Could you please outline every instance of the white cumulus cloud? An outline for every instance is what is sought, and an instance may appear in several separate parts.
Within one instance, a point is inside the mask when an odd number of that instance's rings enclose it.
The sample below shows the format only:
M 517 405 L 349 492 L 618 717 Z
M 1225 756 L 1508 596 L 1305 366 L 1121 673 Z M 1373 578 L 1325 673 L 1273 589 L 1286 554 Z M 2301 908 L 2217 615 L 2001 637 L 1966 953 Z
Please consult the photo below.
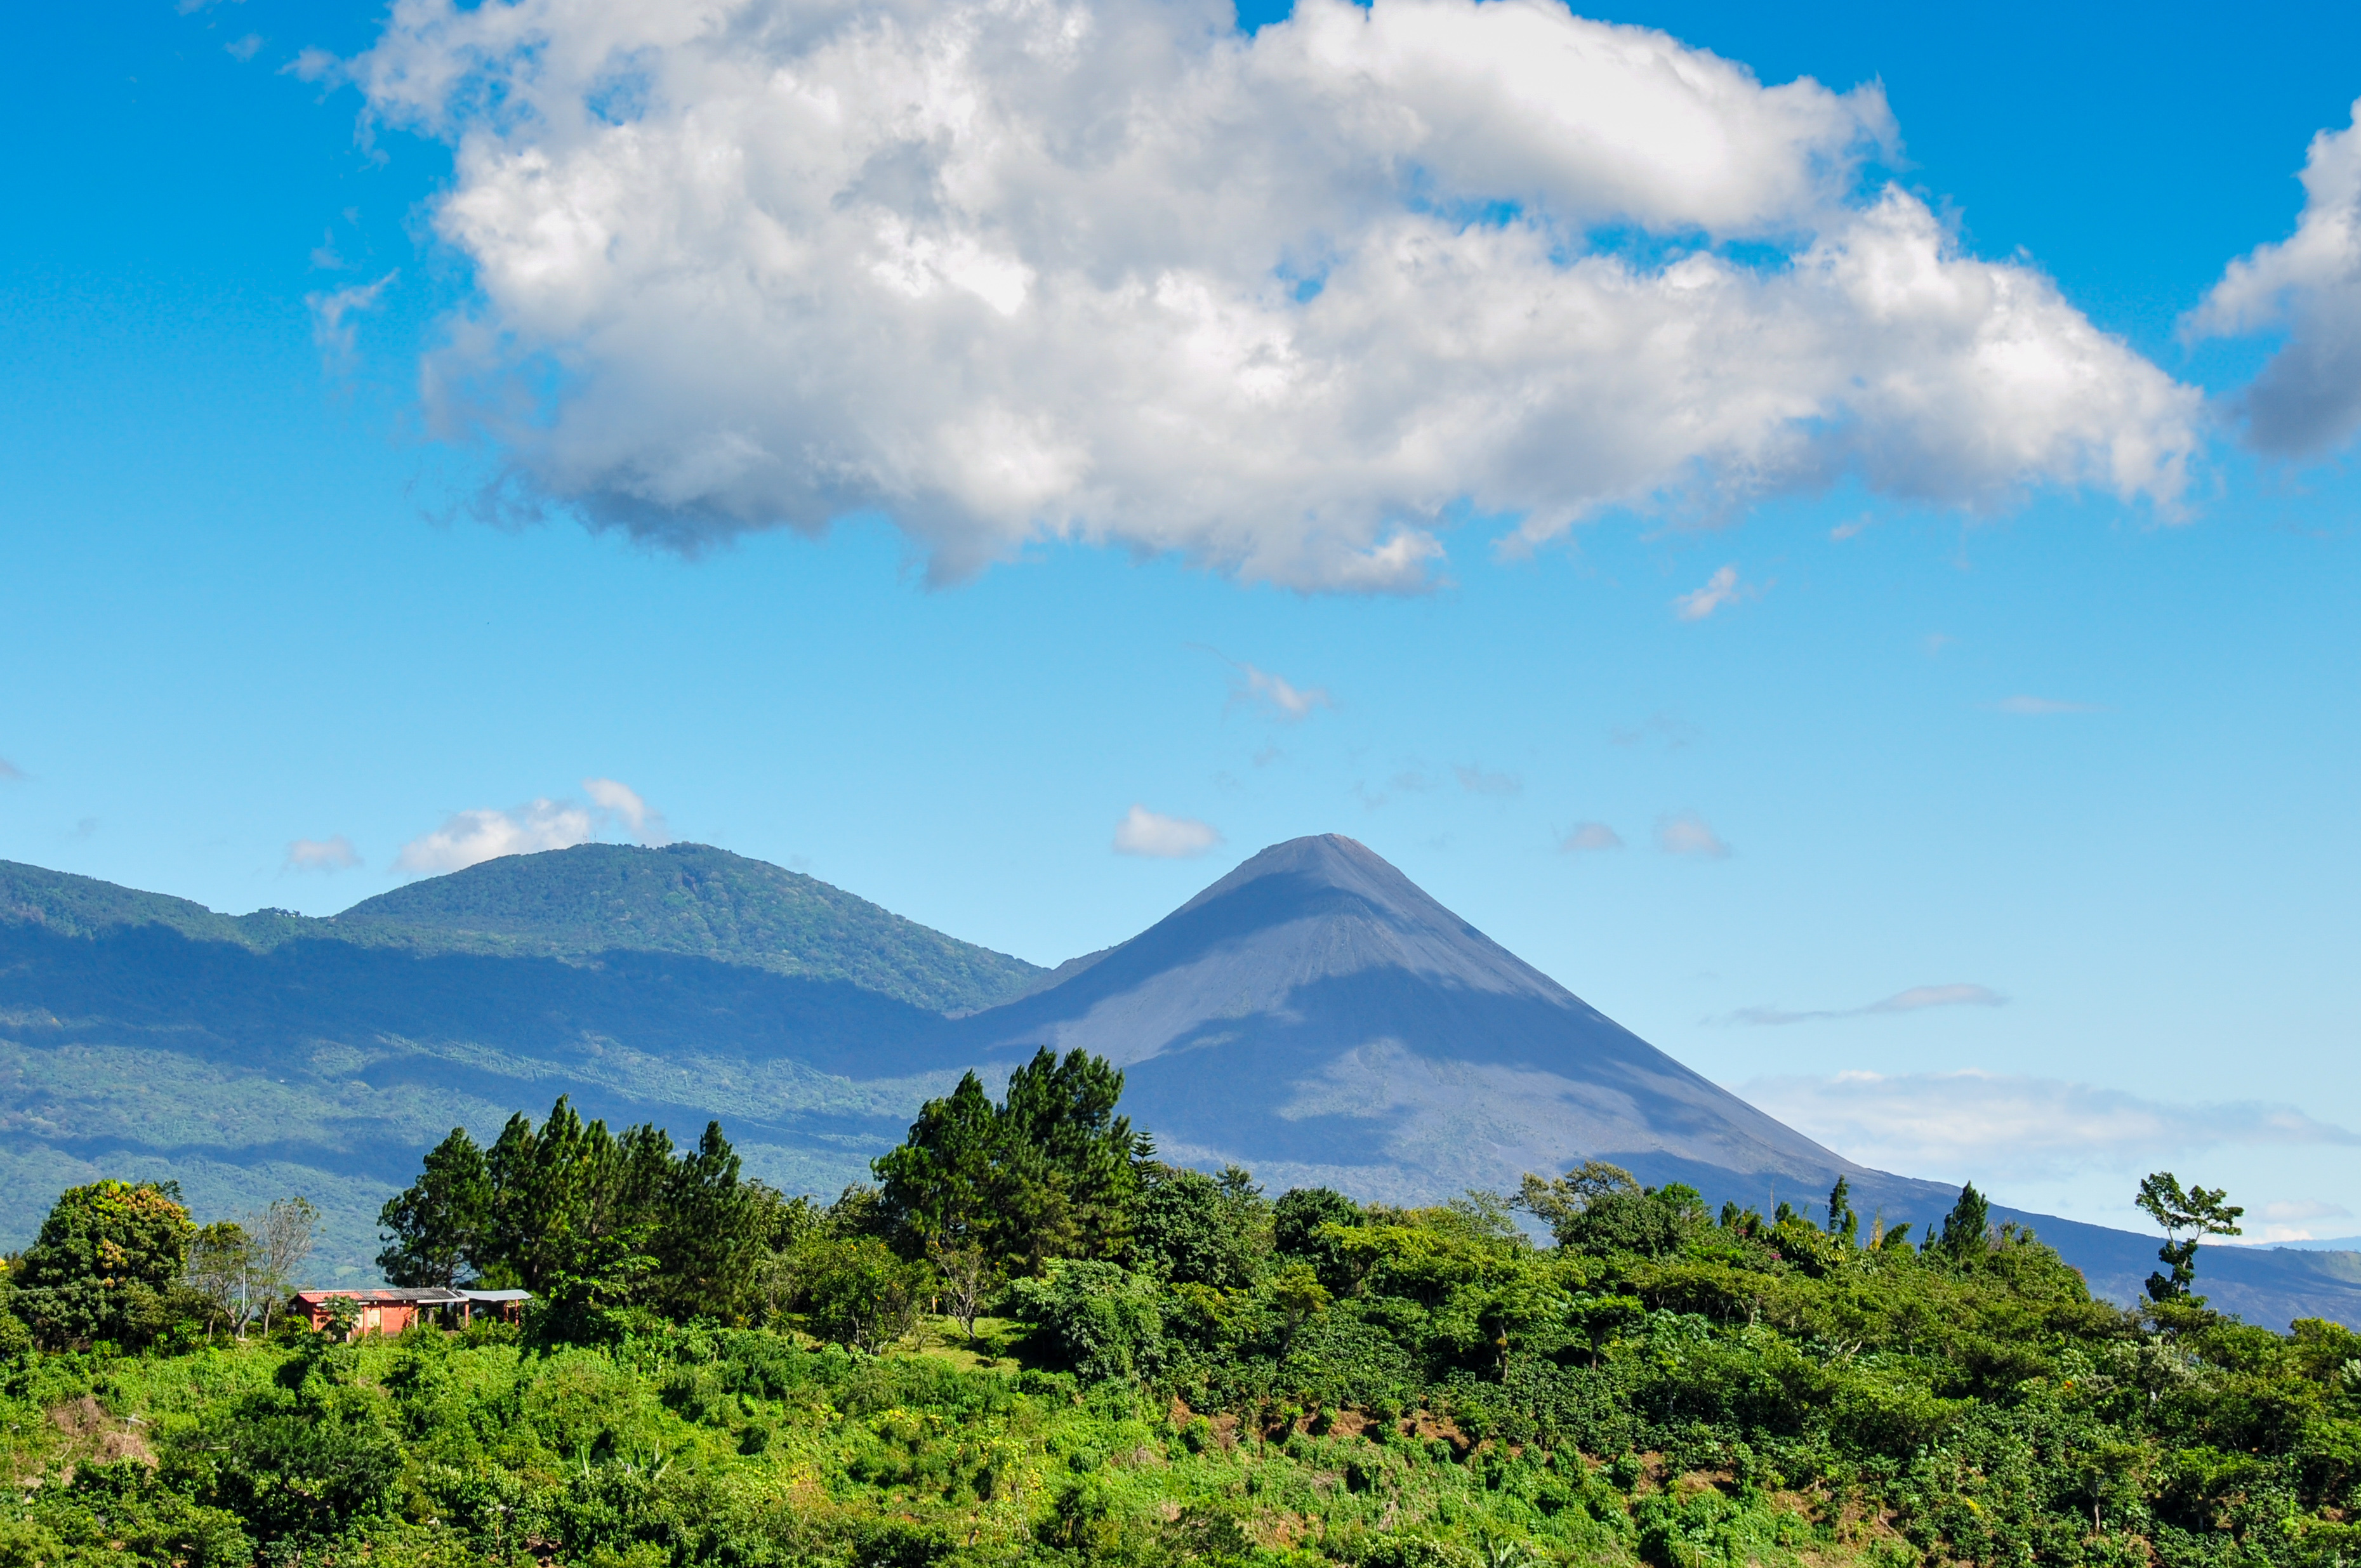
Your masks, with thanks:
M 1115 852 L 1152 858 L 1187 858 L 1202 855 L 1223 842 L 1221 834 L 1210 825 L 1195 819 L 1160 815 L 1135 803 L 1116 827 L 1112 846 Z
M 428 875 L 454 872 L 499 857 L 566 848 L 589 841 L 596 836 L 592 812 L 578 804 L 542 798 L 512 810 L 474 809 L 454 813 L 440 828 L 404 845 L 394 862 L 399 871 Z
M 335 835 L 324 839 L 296 839 L 288 844 L 282 869 L 295 871 L 316 871 L 331 873 L 360 865 L 362 860 L 348 838 L 343 835 Z
M 2182 323 L 2191 337 L 2237 335 L 2283 328 L 2287 340 L 2237 400 L 2253 446 L 2269 454 L 2298 457 L 2314 455 L 2342 443 L 2361 426 L 2361 104 L 2356 104 L 2354 124 L 2314 137 L 2301 178 L 2307 196 L 2294 235 L 2233 261 L 2205 300 Z
M 950 579 L 1046 538 L 1108 543 L 1307 590 L 1407 590 L 1434 580 L 1447 515 L 1510 516 L 1521 548 L 1613 505 L 1706 507 L 1850 477 L 1911 501 L 1988 507 L 2036 484 L 2081 486 L 2169 507 L 2183 490 L 2200 399 L 2091 322 L 2029 266 L 1971 257 L 1916 195 L 1861 175 L 1897 134 L 1878 88 L 1760 83 L 1744 67 L 1646 29 L 1585 20 L 1545 0 L 1301 0 L 1290 20 L 1243 36 L 1217 0 L 399 0 L 373 49 L 344 63 L 307 52 L 301 71 L 357 83 L 372 120 L 445 138 L 456 176 L 431 211 L 434 232 L 469 265 L 477 293 L 421 378 L 433 428 L 494 439 L 518 480 L 485 503 L 534 514 L 552 505 L 685 551 L 736 532 L 884 511 Z M 319 306 L 332 346 L 347 322 Z
M 595 778 L 583 780 L 582 787 L 593 805 L 607 817 L 620 823 L 633 839 L 649 847 L 661 847 L 671 842 L 664 817 L 628 786 L 611 779 Z
M 2174 1104 L 2082 1083 L 1971 1071 L 1887 1075 L 1856 1070 L 1825 1078 L 1792 1076 L 1758 1079 L 1737 1089 L 1749 1102 L 1834 1149 L 1873 1167 L 1918 1174 L 1967 1172 L 2026 1180 L 2158 1161 L 2182 1152 L 2226 1145 L 2361 1145 L 2361 1135 L 2312 1118 L 2291 1106 L 2258 1103 Z

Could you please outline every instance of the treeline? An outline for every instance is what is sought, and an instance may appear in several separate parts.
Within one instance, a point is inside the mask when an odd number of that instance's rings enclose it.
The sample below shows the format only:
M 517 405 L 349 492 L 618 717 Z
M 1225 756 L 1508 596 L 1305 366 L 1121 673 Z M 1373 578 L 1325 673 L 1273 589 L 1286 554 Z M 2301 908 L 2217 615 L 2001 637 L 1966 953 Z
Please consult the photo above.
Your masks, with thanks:
M 1861 1216 L 1840 1181 L 1816 1214 L 1722 1207 L 1598 1162 L 1429 1208 L 1362 1203 L 1325 1188 L 1267 1194 L 1248 1172 L 1170 1167 L 1120 1113 L 1122 1077 L 1102 1061 L 1040 1052 L 995 1101 L 973 1076 L 927 1106 L 874 1176 L 824 1205 L 745 1181 L 718 1126 L 686 1152 L 653 1129 L 516 1117 L 488 1150 L 455 1133 L 386 1212 L 388 1271 L 415 1281 L 517 1282 L 544 1299 L 528 1324 L 345 1345 L 290 1331 L 285 1347 L 219 1349 L 204 1372 L 0 1354 L 11 1453 L 60 1453 L 37 1412 L 107 1376 L 127 1412 L 159 1410 L 154 1469 L 92 1466 L 0 1502 L 0 1563 L 371 1561 L 376 1563 L 820 1564 L 1464 1568 L 1505 1563 L 1760 1568 L 2334 1568 L 2361 1556 L 2361 1335 L 2316 1321 L 2279 1334 L 2213 1312 L 2197 1290 L 2195 1238 L 2236 1231 L 2227 1195 L 2157 1174 L 2139 1199 L 2167 1232 L 2149 1299 L 2135 1310 L 2104 1303 L 2030 1230 L 1998 1224 L 1972 1186 L 1931 1226 Z M 112 1238 L 173 1223 L 128 1188 L 104 1208 Z M 10 1518 L 48 1545 L 12 1548 Z
M 110 1179 L 66 1190 L 51 1207 L 31 1247 L 0 1260 L 0 1354 L 37 1344 L 57 1350 L 105 1343 L 136 1350 L 171 1337 L 226 1330 L 240 1336 L 258 1319 L 265 1330 L 298 1283 L 315 1240 L 318 1212 L 301 1196 L 279 1201 L 244 1220 L 195 1224 L 176 1182 L 134 1183 Z

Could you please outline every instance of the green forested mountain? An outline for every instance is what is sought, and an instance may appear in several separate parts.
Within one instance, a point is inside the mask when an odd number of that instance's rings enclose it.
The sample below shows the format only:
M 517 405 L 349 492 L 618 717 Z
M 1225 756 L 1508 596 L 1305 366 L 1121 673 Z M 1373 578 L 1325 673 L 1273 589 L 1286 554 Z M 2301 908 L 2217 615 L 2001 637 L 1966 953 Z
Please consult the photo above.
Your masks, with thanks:
M 607 844 L 587 844 L 542 855 L 502 857 L 446 876 L 422 881 L 365 901 L 334 918 L 335 929 L 364 940 L 379 934 L 418 942 L 438 939 L 480 950 L 573 957 L 616 949 L 681 953 L 788 974 L 844 981 L 934 1012 L 961 1013 L 992 1006 L 1022 992 L 1045 971 L 1020 959 L 950 938 L 817 879 L 708 846 L 681 843 L 659 850 Z
M 511 1106 L 562 1085 L 592 1113 L 696 1128 L 715 1113 L 730 1117 L 756 1171 L 790 1190 L 835 1190 L 899 1132 L 920 1098 L 948 1085 L 947 1016 L 1025 987 L 1039 971 L 1021 961 L 945 936 L 814 879 L 706 847 L 587 847 L 502 860 L 405 888 L 329 920 L 275 911 L 225 916 L 188 901 L 12 862 L 0 862 L 0 1251 L 26 1244 L 47 1195 L 107 1173 L 180 1181 L 203 1218 L 230 1217 L 293 1193 L 308 1195 L 328 1217 L 323 1258 L 366 1277 L 377 1209 L 422 1149 L 457 1124 L 493 1133 Z
M 586 959 L 609 951 L 672 952 L 808 978 L 841 981 L 929 1011 L 956 1014 L 988 1007 L 1020 993 L 1045 971 L 1023 960 L 946 936 L 814 878 L 708 846 L 683 843 L 658 850 L 611 844 L 589 844 L 534 855 L 504 857 L 373 897 L 330 919 L 313 919 L 273 909 L 241 916 L 222 916 L 189 901 L 15 862 L 0 861 L 0 924 L 35 925 L 60 935 L 88 937 L 144 926 L 161 927 L 195 940 L 235 943 L 258 951 L 301 940 L 335 940 L 417 950 Z

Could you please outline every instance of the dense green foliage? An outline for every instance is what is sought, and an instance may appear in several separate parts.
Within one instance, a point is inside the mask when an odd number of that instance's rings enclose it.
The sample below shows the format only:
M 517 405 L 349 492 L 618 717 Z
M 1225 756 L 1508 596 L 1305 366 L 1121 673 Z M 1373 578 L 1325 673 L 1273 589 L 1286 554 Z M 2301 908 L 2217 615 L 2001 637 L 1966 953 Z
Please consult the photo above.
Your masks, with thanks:
M 388 1203 L 380 1216 L 388 1244 L 379 1261 L 390 1281 L 401 1286 L 450 1285 L 461 1277 L 530 1289 L 564 1312 L 578 1314 L 632 1305 L 676 1317 L 741 1317 L 752 1310 L 767 1255 L 775 1242 L 785 1201 L 772 1190 L 740 1180 L 740 1161 L 717 1124 L 709 1124 L 697 1149 L 675 1156 L 668 1134 L 644 1124 L 611 1135 L 602 1121 L 584 1122 L 564 1096 L 538 1127 L 522 1113 L 512 1116 L 489 1151 L 480 1149 L 461 1127 L 427 1155 L 420 1180 Z
M 146 1353 L 40 1353 L 0 1313 L 0 1565 L 288 1563 L 824 1565 L 1205 1564 L 1387 1568 L 1591 1563 L 1671 1568 L 2070 1564 L 2076 1568 L 2340 1568 L 2361 1544 L 2361 1335 L 2315 1321 L 2280 1335 L 2215 1314 L 2189 1287 L 2132 1312 L 2103 1303 L 2030 1232 L 1997 1225 L 1973 1188 L 1918 1245 L 1831 1192 L 1823 1223 L 1723 1208 L 1598 1164 L 1433 1209 L 1402 1210 L 1159 1165 L 1115 1111 L 1121 1079 L 1100 1063 L 1043 1055 L 997 1106 L 973 1086 L 931 1104 L 880 1177 L 823 1208 L 741 1183 L 719 1129 L 679 1156 L 651 1130 L 517 1118 L 492 1150 L 447 1144 L 395 1218 L 459 1215 L 445 1237 L 401 1255 L 539 1283 L 545 1300 L 525 1324 L 339 1343 L 294 1323 L 244 1344 L 165 1332 Z M 1104 1213 L 1064 1226 L 1060 1251 L 1016 1245 L 975 1191 L 1027 1213 Z M 60 1239 L 116 1226 L 120 1195 L 61 1200 Z M 1007 1277 L 979 1287 L 1001 1315 L 946 1318 L 963 1267 Z
M 101 1341 L 144 1345 L 164 1329 L 170 1316 L 167 1298 L 181 1271 L 194 1227 L 175 1186 L 105 1180 L 62 1193 L 42 1224 L 37 1241 L 8 1269 L 10 1309 L 34 1337 L 54 1345 L 83 1345 Z
M 338 933 L 361 940 L 381 932 L 420 944 L 463 943 L 488 950 L 572 956 L 617 949 L 671 952 L 851 983 L 937 1012 L 989 1007 L 1021 992 L 1044 971 L 1022 960 L 950 938 L 814 878 L 708 846 L 683 843 L 657 850 L 607 844 L 587 844 L 538 855 L 501 857 L 446 876 L 423 880 L 362 902 L 333 921 Z
M 907 1252 L 915 1255 L 974 1246 L 998 1266 L 1037 1270 L 1050 1256 L 1098 1256 L 1120 1250 L 1126 1235 L 1148 1142 L 1133 1135 L 1128 1120 L 1115 1113 L 1124 1078 L 1101 1060 L 1076 1050 L 1061 1059 L 1045 1047 L 1011 1077 L 1004 1103 L 993 1103 L 974 1073 L 965 1073 L 951 1096 L 925 1102 L 906 1143 L 873 1163 L 882 1182 L 880 1223 Z

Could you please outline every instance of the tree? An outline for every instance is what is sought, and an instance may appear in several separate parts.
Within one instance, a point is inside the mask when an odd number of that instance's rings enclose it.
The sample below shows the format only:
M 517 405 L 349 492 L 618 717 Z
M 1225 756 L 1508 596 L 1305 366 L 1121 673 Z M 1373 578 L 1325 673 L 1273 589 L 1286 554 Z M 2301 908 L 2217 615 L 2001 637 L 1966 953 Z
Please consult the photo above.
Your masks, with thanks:
M 1970 1183 L 1964 1185 L 1952 1211 L 1946 1218 L 1939 1236 L 1929 1233 L 1927 1247 L 1941 1254 L 1956 1264 L 1962 1264 L 1988 1250 L 1991 1227 L 1989 1201 Z
M 1129 1255 L 1136 1266 L 1175 1284 L 1192 1283 L 1227 1290 L 1250 1286 L 1257 1270 L 1266 1206 L 1250 1183 L 1223 1182 L 1198 1170 L 1159 1164 L 1147 1169 L 1133 1219 Z
M 1580 1228 L 1579 1218 L 1603 1199 L 1617 1196 L 1637 1196 L 1642 1191 L 1637 1179 L 1624 1168 L 1594 1158 L 1557 1179 L 1548 1179 L 1527 1172 L 1514 1205 L 1528 1210 L 1550 1228 L 1561 1246 L 1573 1245 L 1570 1239 Z
M 1331 1297 L 1309 1265 L 1298 1263 L 1280 1270 L 1270 1282 L 1269 1289 L 1272 1301 L 1283 1316 L 1278 1363 L 1284 1365 L 1297 1333 L 1309 1319 L 1327 1309 Z
M 951 1095 L 925 1102 L 904 1143 L 872 1163 L 882 1185 L 881 1201 L 917 1249 L 959 1248 L 985 1243 L 999 1228 L 994 1206 L 1008 1128 L 975 1073 L 965 1072 Z
M 205 1303 L 207 1337 L 217 1321 L 241 1338 L 253 1314 L 254 1244 L 242 1225 L 225 1221 L 205 1225 L 193 1234 L 187 1251 L 182 1281 Z
M 1330 1226 L 1344 1230 L 1359 1226 L 1364 1222 L 1361 1210 L 1350 1198 L 1329 1188 L 1290 1190 L 1271 1206 L 1272 1248 L 1280 1258 L 1309 1263 L 1331 1292 L 1345 1293 L 1353 1288 L 1354 1279 Z
M 166 1290 L 182 1272 L 193 1227 L 176 1182 L 135 1184 L 111 1179 L 67 1190 L 50 1210 L 34 1244 L 11 1272 L 14 1310 L 41 1341 L 56 1347 L 107 1340 L 127 1344 L 145 1343 L 164 1327 Z
M 522 1113 L 513 1114 L 485 1158 L 490 1192 L 486 1221 L 469 1259 L 481 1277 L 509 1279 L 529 1290 L 581 1303 L 614 1301 L 625 1298 L 655 1266 L 646 1250 L 660 1220 L 658 1208 L 672 1166 L 670 1139 L 662 1130 L 647 1124 L 630 1126 L 619 1139 L 600 1120 L 584 1124 L 567 1097 L 561 1096 L 539 1128 Z
M 2242 1230 L 2235 1222 L 2245 1213 L 2242 1207 L 2226 1204 L 2226 1190 L 2208 1190 L 2193 1185 L 2184 1191 L 2175 1174 L 2161 1171 L 2144 1178 L 2135 1201 L 2167 1233 L 2167 1242 L 2158 1254 L 2171 1273 L 2152 1273 L 2145 1284 L 2151 1299 L 2159 1302 L 2191 1299 L 2196 1254 L 2204 1235 L 2240 1235 Z
M 950 1316 L 961 1324 L 972 1350 L 977 1343 L 975 1324 L 983 1312 L 984 1304 L 998 1282 L 997 1275 L 981 1246 L 972 1245 L 937 1249 L 930 1257 L 934 1272 Z
M 484 1154 L 463 1127 L 455 1127 L 444 1141 L 426 1155 L 420 1180 L 383 1206 L 379 1220 L 386 1246 L 377 1259 L 390 1283 L 403 1287 L 453 1287 L 480 1245 L 491 1203 L 491 1187 Z
M 875 1354 L 907 1336 L 915 1326 L 930 1281 L 924 1265 L 905 1261 L 873 1236 L 811 1243 L 815 1257 L 803 1291 L 807 1302 L 807 1322 L 818 1336 Z
M 1115 1112 L 1124 1076 L 1103 1060 L 1077 1049 L 1061 1059 L 1045 1047 L 1012 1075 L 1004 1102 L 994 1105 L 973 1073 L 965 1075 L 951 1095 L 925 1102 L 904 1144 L 873 1161 L 879 1218 L 904 1256 L 917 1258 L 939 1246 L 981 1245 L 999 1267 L 1037 1274 L 1052 1256 L 1103 1256 L 1119 1249 L 1126 1239 L 1148 1146 Z
M 1133 1134 L 1128 1118 L 1115 1114 L 1125 1083 L 1124 1075 L 1102 1058 L 1075 1048 L 1060 1059 L 1046 1047 L 1010 1077 L 1004 1113 L 1019 1137 L 1040 1156 L 1060 1203 L 1059 1244 L 1071 1255 L 1105 1255 L 1121 1246 L 1137 1182 L 1137 1164 L 1147 1156 L 1146 1140 Z
M 1831 1190 L 1828 1201 L 1828 1217 L 1826 1230 L 1830 1236 L 1839 1238 L 1849 1246 L 1855 1245 L 1860 1219 L 1849 1201 L 1850 1187 L 1848 1179 L 1840 1175 Z
M 259 1296 L 263 1330 L 268 1334 L 276 1308 L 301 1284 L 301 1272 L 314 1245 L 319 1212 L 304 1198 L 298 1196 L 273 1201 L 258 1215 L 249 1215 L 250 1270 L 255 1292 Z
M 752 1192 L 740 1181 L 741 1162 L 717 1122 L 709 1122 L 695 1152 L 672 1164 L 664 1182 L 659 1218 L 648 1247 L 655 1261 L 653 1305 L 676 1317 L 737 1318 L 751 1300 L 756 1274 L 766 1250 L 759 1229 L 764 1215 Z

